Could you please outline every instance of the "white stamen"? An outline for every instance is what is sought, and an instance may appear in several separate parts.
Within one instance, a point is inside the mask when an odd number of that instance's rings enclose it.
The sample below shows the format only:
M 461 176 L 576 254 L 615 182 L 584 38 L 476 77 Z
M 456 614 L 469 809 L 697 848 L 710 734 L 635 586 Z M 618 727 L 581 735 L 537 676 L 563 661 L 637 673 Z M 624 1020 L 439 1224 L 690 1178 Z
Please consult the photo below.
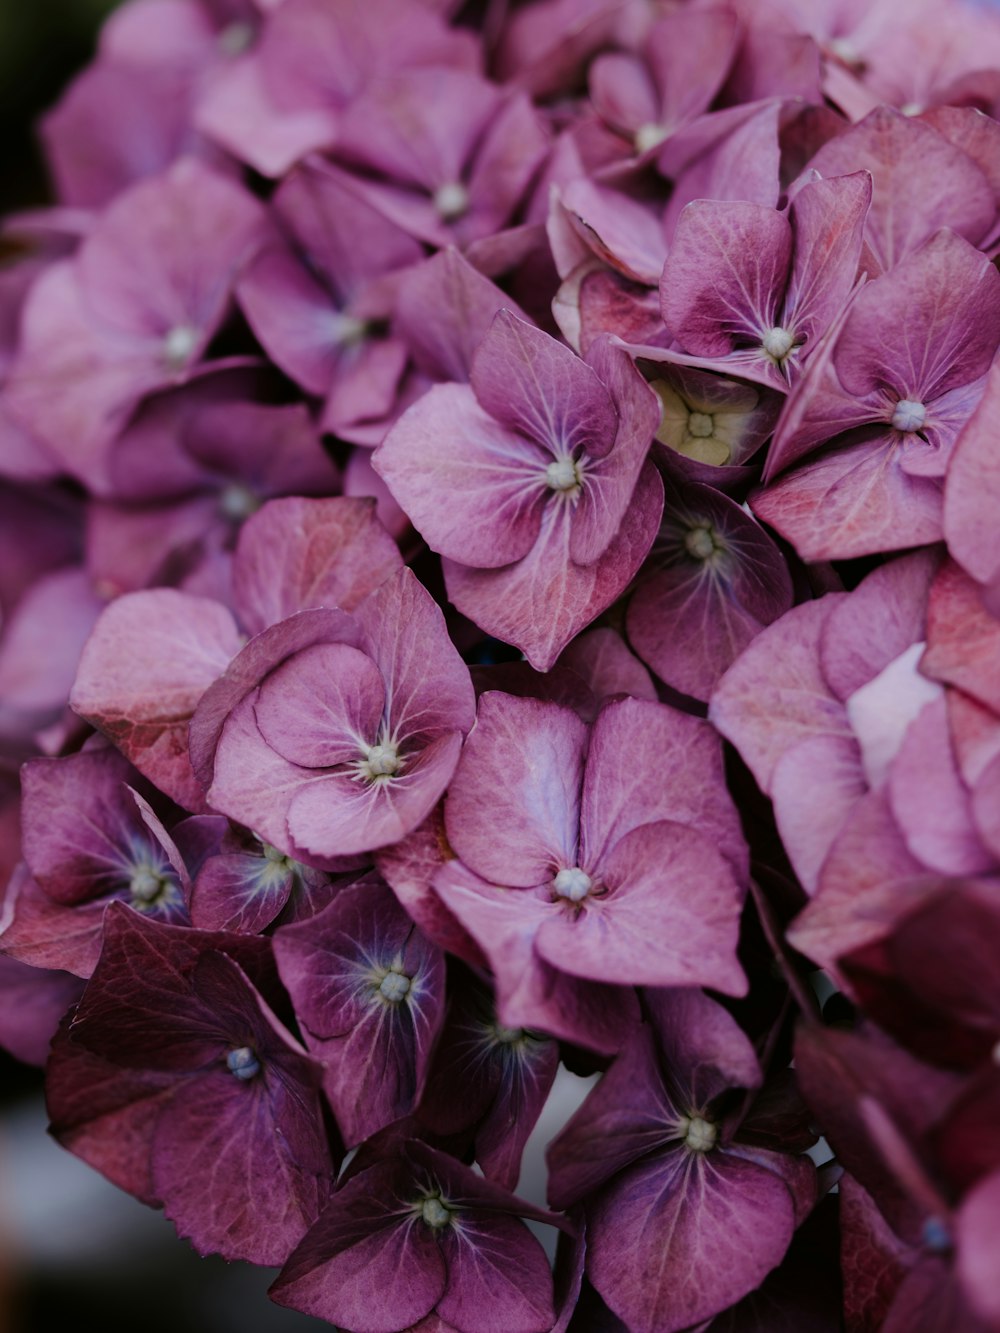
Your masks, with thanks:
M 634 138 L 634 145 L 637 154 L 641 155 L 661 144 L 669 136 L 669 130 L 663 125 L 653 122 L 649 122 L 642 125 L 636 132 Z
M 285 854 L 271 844 L 264 843 L 262 849 L 264 858 L 270 862 L 279 863 L 286 863 L 288 859 Z
M 165 887 L 165 880 L 148 866 L 140 866 L 135 869 L 132 875 L 129 887 L 133 899 L 137 904 L 148 905 L 154 903 Z
M 900 107 L 901 114 L 907 117 L 914 117 L 919 115 L 925 110 L 925 106 L 918 102 L 913 101 L 907 103 Z
M 355 346 L 364 341 L 368 334 L 369 327 L 367 322 L 354 316 L 334 311 L 330 317 L 330 325 L 332 341 L 335 345 L 345 348 Z
M 557 459 L 548 465 L 545 472 L 546 484 L 555 491 L 568 494 L 579 489 L 580 483 L 580 472 L 577 464 L 569 455 Z
M 764 333 L 761 344 L 763 350 L 776 364 L 781 364 L 788 355 L 794 345 L 795 339 L 793 332 L 779 326 L 775 326 Z
M 221 30 L 217 38 L 218 48 L 223 55 L 233 57 L 245 53 L 252 45 L 256 36 L 254 27 L 249 23 L 241 21 L 234 21 Z
M 689 434 L 696 438 L 706 439 L 713 436 L 715 429 L 714 418 L 710 415 L 700 412 L 692 411 L 688 419 L 687 428 Z
M 364 773 L 370 780 L 393 777 L 402 765 L 396 747 L 390 743 L 376 745 L 369 748 L 367 755 L 361 766 Z
M 498 1042 L 504 1044 L 514 1044 L 520 1042 L 524 1036 L 524 1028 L 517 1028 L 507 1027 L 498 1023 L 493 1026 L 493 1034 Z
M 926 409 L 923 403 L 915 400 L 904 399 L 897 402 L 891 420 L 892 426 L 899 431 L 910 433 L 919 431 L 924 425 L 926 418 Z
M 579 867 L 568 867 L 560 870 L 554 878 L 553 885 L 557 894 L 575 903 L 582 901 L 590 893 L 593 883 L 591 877 Z
M 461 217 L 467 212 L 470 205 L 470 196 L 465 186 L 458 182 L 450 182 L 439 187 L 433 197 L 434 206 L 440 218 L 446 222 L 454 221 Z
M 717 1139 L 717 1129 L 716 1125 L 700 1116 L 694 1115 L 681 1121 L 681 1127 L 684 1133 L 685 1145 L 691 1150 L 697 1152 L 708 1152 L 714 1147 Z
M 393 1004 L 398 1004 L 404 999 L 411 987 L 411 979 L 401 972 L 390 971 L 382 979 L 378 987 L 379 992 L 386 1001 Z
M 716 552 L 718 548 L 711 528 L 705 524 L 693 528 L 685 535 L 684 542 L 686 551 L 695 559 L 706 560 L 712 557 Z
M 224 517 L 236 522 L 242 521 L 258 510 L 262 500 L 248 487 L 236 481 L 226 486 L 222 491 L 219 498 L 219 509 Z
M 857 49 L 851 42 L 844 38 L 832 38 L 828 44 L 828 51 L 847 66 L 856 67 L 863 65 L 863 61 Z
M 168 331 L 163 340 L 163 355 L 169 369 L 177 371 L 184 369 L 192 358 L 200 339 L 199 331 L 191 326 L 178 325 Z
M 241 1047 L 230 1050 L 226 1058 L 227 1067 L 234 1076 L 241 1081 L 248 1081 L 257 1075 L 260 1071 L 260 1064 L 253 1049 L 249 1047 Z
M 438 1229 L 448 1224 L 450 1220 L 450 1212 L 443 1204 L 439 1197 L 429 1197 L 423 1201 L 420 1211 L 423 1221 L 432 1228 Z

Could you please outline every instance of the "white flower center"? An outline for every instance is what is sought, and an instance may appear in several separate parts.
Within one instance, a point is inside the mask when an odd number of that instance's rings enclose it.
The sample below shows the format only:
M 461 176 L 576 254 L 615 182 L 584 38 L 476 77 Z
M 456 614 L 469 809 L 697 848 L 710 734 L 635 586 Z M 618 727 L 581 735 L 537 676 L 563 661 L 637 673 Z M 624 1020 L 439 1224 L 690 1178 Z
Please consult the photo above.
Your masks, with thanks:
M 235 21 L 228 25 L 218 34 L 217 41 L 218 48 L 223 55 L 230 57 L 234 57 L 244 53 L 252 46 L 255 38 L 255 29 L 249 22 Z
M 668 137 L 669 131 L 665 126 L 654 122 L 646 122 L 636 132 L 634 138 L 634 144 L 636 152 L 641 155 L 661 144 Z
M 775 363 L 780 365 L 788 355 L 794 345 L 795 339 L 794 333 L 779 326 L 775 326 L 764 333 L 761 344 L 763 350 Z
M 561 494 L 572 495 L 579 491 L 581 480 L 579 465 L 568 455 L 552 461 L 546 468 L 545 473 L 546 484 L 553 490 Z
M 681 1125 L 685 1144 L 692 1152 L 708 1152 L 714 1147 L 717 1139 L 717 1129 L 716 1125 L 700 1116 L 696 1115 L 683 1119 Z
M 890 422 L 894 428 L 902 432 L 910 433 L 919 431 L 924 425 L 926 418 L 926 409 L 923 403 L 915 400 L 904 399 L 897 402 Z
M 716 552 L 718 548 L 711 527 L 704 525 L 700 525 L 689 530 L 684 539 L 685 549 L 692 557 L 703 561 L 711 558 Z
M 404 999 L 410 990 L 411 984 L 410 978 L 403 973 L 395 971 L 390 971 L 382 978 L 378 988 L 380 994 L 389 1003 L 398 1004 Z
M 434 1196 L 425 1199 L 421 1205 L 420 1212 L 423 1221 L 429 1226 L 435 1229 L 440 1229 L 450 1222 L 450 1212 L 444 1205 L 439 1197 Z
M 450 182 L 439 187 L 433 197 L 434 206 L 440 218 L 446 222 L 454 221 L 461 217 L 467 212 L 470 205 L 470 196 L 465 186 L 458 182 Z
M 249 1046 L 231 1049 L 226 1058 L 227 1067 L 234 1076 L 241 1081 L 247 1081 L 255 1077 L 260 1071 L 260 1064 L 253 1049 Z
M 191 326 L 178 325 L 168 331 L 163 340 L 163 356 L 169 369 L 176 371 L 184 369 L 192 358 L 199 342 L 199 331 Z
M 391 778 L 396 774 L 401 766 L 401 762 L 396 746 L 388 742 L 370 747 L 365 758 L 361 764 L 361 769 L 364 775 L 371 781 Z
M 236 481 L 226 486 L 222 491 L 219 497 L 219 509 L 224 517 L 233 521 L 242 521 L 257 511 L 261 503 L 260 498 L 248 487 Z
M 132 875 L 129 887 L 134 903 L 145 906 L 153 904 L 159 897 L 166 886 L 166 882 L 163 877 L 155 872 L 149 866 L 140 866 L 135 869 Z
M 702 412 L 692 411 L 687 423 L 687 430 L 691 436 L 701 439 L 707 439 L 713 436 L 715 429 L 714 417 Z
M 495 1038 L 499 1043 L 511 1045 L 519 1042 L 524 1038 L 524 1028 L 511 1028 L 498 1023 L 493 1026 L 493 1034 Z
M 335 311 L 330 315 L 330 327 L 332 340 L 335 345 L 341 347 L 352 347 L 364 341 L 370 331 L 367 322 L 354 316 Z
M 575 903 L 582 901 L 591 891 L 593 884 L 591 877 L 579 867 L 568 867 L 560 870 L 554 878 L 553 885 L 557 894 Z

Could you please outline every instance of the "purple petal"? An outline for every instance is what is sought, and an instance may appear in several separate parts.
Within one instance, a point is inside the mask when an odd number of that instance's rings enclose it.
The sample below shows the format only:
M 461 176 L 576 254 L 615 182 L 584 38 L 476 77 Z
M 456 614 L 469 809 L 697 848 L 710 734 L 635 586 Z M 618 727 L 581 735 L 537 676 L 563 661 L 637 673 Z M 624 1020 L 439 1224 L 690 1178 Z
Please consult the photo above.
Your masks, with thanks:
M 545 510 L 539 539 L 524 560 L 501 569 L 473 569 L 448 559 L 444 563 L 446 589 L 453 604 L 484 630 L 521 648 L 532 665 L 541 672 L 550 669 L 567 643 L 623 592 L 649 550 L 662 514 L 662 484 L 654 467 L 648 461 L 640 473 L 631 504 L 617 537 L 596 562 L 587 566 L 574 565 L 570 556 L 572 521 L 566 506 L 551 503 Z
M 617 842 L 639 826 L 667 820 L 690 827 L 712 839 L 733 866 L 742 871 L 746 854 L 735 811 L 724 791 L 721 745 L 713 729 L 703 721 L 661 704 L 627 698 L 606 704 L 593 727 L 583 789 L 580 864 L 600 867 Z M 655 783 L 648 780 L 653 771 L 665 776 Z
M 466 743 L 446 800 L 445 819 L 449 843 L 470 869 L 482 877 L 514 888 L 530 888 L 548 880 L 559 869 L 577 864 L 580 794 L 588 731 L 575 713 L 557 705 L 490 691 L 481 697 L 477 722 Z
M 349 498 L 305 499 L 296 497 L 270 501 L 242 527 L 233 569 L 233 601 L 243 624 L 254 634 L 302 610 L 323 606 L 354 610 L 365 597 L 401 566 L 399 550 L 376 516 L 374 500 Z
M 194 710 L 206 689 L 222 674 L 240 647 L 240 639 L 229 611 L 216 603 L 167 588 L 121 597 L 104 611 L 84 649 L 70 699 L 74 710 L 105 732 L 140 771 L 186 809 L 201 810 L 205 797 L 188 758 L 187 729 Z
M 582 978 L 629 985 L 682 986 L 705 985 L 730 994 L 744 994 L 747 982 L 736 960 L 741 895 L 730 867 L 705 836 L 678 825 L 662 822 L 637 828 L 620 839 L 592 870 L 602 892 L 583 901 L 575 912 L 567 904 L 540 924 L 535 945 L 538 954 L 556 967 Z
M 606 388 L 588 365 L 548 335 L 505 310 L 498 313 L 474 356 L 470 378 L 478 402 L 497 422 L 560 455 L 579 450 L 597 459 L 610 451 L 618 429 L 618 415 Z
M 406 412 L 375 452 L 374 465 L 427 543 L 441 554 L 481 568 L 504 566 L 525 556 L 537 541 L 546 497 L 552 493 L 546 483 L 546 468 L 551 456 L 533 442 L 497 423 L 478 405 L 471 391 L 463 385 L 449 384 L 434 387 Z

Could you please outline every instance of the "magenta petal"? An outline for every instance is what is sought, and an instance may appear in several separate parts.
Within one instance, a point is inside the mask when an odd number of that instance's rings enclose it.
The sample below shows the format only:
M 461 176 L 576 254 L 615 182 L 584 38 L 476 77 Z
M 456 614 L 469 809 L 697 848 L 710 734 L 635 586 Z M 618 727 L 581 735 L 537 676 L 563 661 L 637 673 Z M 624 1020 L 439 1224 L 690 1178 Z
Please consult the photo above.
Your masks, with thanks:
M 392 575 L 358 606 L 355 615 L 364 632 L 362 646 L 379 668 L 386 685 L 386 724 L 403 749 L 445 732 L 470 730 L 475 716 L 475 698 L 469 673 L 451 640 L 440 608 L 408 567 Z
M 977 1314 L 994 1326 L 1000 1319 L 1000 1290 L 992 1248 L 986 1238 L 995 1235 L 1000 1216 L 1000 1172 L 994 1172 L 977 1183 L 964 1199 L 956 1217 L 956 1237 L 958 1244 L 958 1274 L 969 1301 Z
M 752 495 L 753 512 L 790 541 L 802 559 L 810 562 L 853 557 L 929 544 L 941 539 L 943 498 L 938 479 L 910 475 L 902 468 L 897 433 L 874 430 L 850 446 L 828 449 Z
M 407 760 L 405 767 L 387 783 L 366 784 L 344 774 L 330 774 L 301 784 L 301 789 L 292 796 L 288 809 L 287 826 L 294 846 L 310 855 L 324 858 L 351 855 L 395 843 L 415 828 L 426 817 L 443 794 L 455 770 L 462 744 L 461 732 L 441 734 Z
M 410 1199 L 399 1197 L 396 1186 L 399 1173 L 394 1162 L 378 1163 L 350 1179 L 335 1192 L 325 1211 L 291 1256 L 269 1293 L 276 1302 L 347 1328 L 365 1329 L 369 1333 L 393 1333 L 411 1326 L 433 1310 L 446 1288 L 446 1265 L 432 1230 L 418 1224 L 410 1212 Z
M 785 299 L 785 313 L 790 325 L 806 339 L 809 351 L 846 303 L 857 279 L 865 222 L 872 195 L 872 182 L 868 173 L 861 171 L 842 177 L 808 182 L 796 195 L 791 208 L 795 238 L 791 272 Z
M 323 1084 L 349 1148 L 411 1112 L 420 1095 L 444 1015 L 444 961 L 442 953 L 423 938 L 385 885 L 369 879 L 343 889 L 325 910 L 299 925 L 282 927 L 274 939 L 280 975 L 289 992 L 309 1049 L 327 1065 Z
M 344 643 L 326 643 L 307 648 L 295 654 L 264 679 L 254 706 L 254 715 L 265 742 L 283 758 L 305 768 L 324 768 L 363 757 L 365 740 L 377 736 L 385 702 L 385 687 L 377 667 L 365 653 Z
M 402 564 L 397 546 L 377 518 L 374 500 L 345 498 L 313 499 L 292 497 L 272 500 L 242 526 L 233 571 L 233 601 L 242 623 L 254 634 L 301 610 L 324 606 L 351 611 Z
M 730 867 L 705 836 L 679 825 L 664 822 L 644 825 L 623 837 L 592 871 L 601 890 L 574 912 L 566 907 L 541 922 L 534 945 L 539 955 L 560 969 L 583 978 L 629 985 L 672 986 L 709 986 L 728 994 L 744 994 L 748 983 L 735 957 L 742 895 Z
M 792 1237 L 795 1222 L 792 1195 L 777 1174 L 727 1153 L 696 1154 L 680 1147 L 628 1168 L 588 1211 L 588 1276 L 598 1291 L 634 1333 L 675 1333 L 725 1308 L 756 1287 L 781 1260 Z
M 477 722 L 467 741 L 448 794 L 445 811 L 448 841 L 469 868 L 485 879 L 515 888 L 529 888 L 545 882 L 563 867 L 576 865 L 581 785 L 588 730 L 575 713 L 556 704 L 489 691 L 481 697 Z
M 485 1211 L 462 1222 L 461 1237 L 449 1237 L 446 1245 L 448 1276 L 446 1291 L 436 1307 L 442 1319 L 462 1333 L 548 1333 L 554 1321 L 549 1263 L 540 1243 L 517 1217 Z
M 836 607 L 847 600 L 841 595 L 834 594 L 791 610 L 759 636 L 723 678 L 711 702 L 710 718 L 723 735 L 735 744 L 763 791 L 770 792 L 776 766 L 790 746 L 816 735 L 852 736 L 844 706 L 833 696 L 820 670 L 819 645 L 826 622 Z
M 187 732 L 190 719 L 203 693 L 223 673 L 240 646 L 240 638 L 230 613 L 217 603 L 167 588 L 126 595 L 106 608 L 84 648 L 70 700 L 72 708 L 105 732 L 140 771 L 176 801 L 190 810 L 201 810 L 205 797 L 188 758 Z
M 609 390 L 621 422 L 611 452 L 591 462 L 584 472 L 583 492 L 573 517 L 570 540 L 570 556 L 576 564 L 587 565 L 600 558 L 618 533 L 631 502 L 638 478 L 660 419 L 660 403 L 636 369 L 628 352 L 602 337 L 588 352 L 588 360 Z
M 858 398 L 880 391 L 928 405 L 952 389 L 973 383 L 988 371 L 1000 338 L 1000 277 L 990 261 L 951 231 L 939 232 L 894 269 L 863 288 L 855 298 L 833 357 L 837 374 L 845 391 Z
M 610 1054 L 620 1049 L 639 1013 L 633 989 L 572 978 L 545 963 L 534 951 L 534 937 L 541 924 L 558 910 L 547 890 L 513 890 L 487 883 L 467 869 L 459 860 L 451 860 L 435 876 L 434 887 L 449 908 L 474 937 L 487 956 L 497 981 L 499 1019 L 505 1026 L 537 1028 L 590 1049 Z
M 1000 543 L 997 538 L 995 516 L 1000 505 L 1000 460 L 995 445 L 1000 423 L 997 418 L 1000 401 L 1000 368 L 991 372 L 981 403 L 962 432 L 951 461 L 945 488 L 945 534 L 951 555 L 979 582 L 988 584 L 1000 579 Z
M 792 258 L 792 228 L 784 214 L 753 203 L 733 203 L 703 199 L 687 205 L 678 220 L 674 241 L 664 267 L 660 287 L 662 312 L 669 331 L 687 353 L 705 357 L 721 357 L 750 340 L 757 340 L 776 325 Z
M 470 377 L 477 401 L 496 421 L 561 455 L 578 450 L 596 458 L 610 451 L 618 428 L 618 416 L 607 390 L 592 369 L 565 346 L 506 310 L 499 311 L 474 357 Z
M 539 445 L 494 420 L 477 403 L 472 391 L 462 384 L 436 385 L 413 405 L 385 437 L 372 462 L 429 546 L 443 555 L 484 569 L 506 565 L 525 556 L 537 540 L 547 494 L 546 467 L 552 459 Z
M 803 887 L 809 894 L 816 890 L 821 867 L 832 844 L 853 814 L 857 802 L 868 790 L 856 740 L 847 736 L 819 734 L 797 741 L 779 760 L 772 774 L 770 792 L 774 801 L 776 821 L 785 849 Z
M 713 728 L 703 721 L 659 703 L 624 698 L 607 704 L 594 724 L 587 761 L 582 804 L 581 864 L 599 867 L 618 842 L 637 827 L 665 820 L 688 826 L 709 837 L 737 870 L 745 865 L 746 851 L 736 813 L 725 790 L 720 742 Z M 660 781 L 650 783 L 648 774 L 660 772 Z
M 979 167 L 969 157 L 928 126 L 883 105 L 847 132 L 832 139 L 816 154 L 809 165 L 825 177 L 835 177 L 866 169 L 873 175 L 874 191 L 867 226 L 867 239 L 884 271 L 890 270 L 934 232 L 946 226 L 975 243 L 983 237 L 995 218 L 996 206 L 991 187 Z M 899 201 L 907 196 L 915 180 L 921 182 L 921 207 L 899 207 Z
M 532 665 L 542 672 L 550 669 L 567 643 L 620 595 L 637 572 L 655 536 L 662 511 L 662 483 L 654 466 L 646 461 L 620 531 L 601 557 L 589 566 L 578 566 L 569 557 L 573 518 L 565 506 L 550 503 L 545 511 L 539 540 L 523 560 L 500 569 L 474 569 L 448 559 L 443 563 L 448 597 L 456 607 L 486 631 L 521 648 Z
M 971 875 L 991 870 L 995 863 L 994 856 L 981 840 L 975 826 L 968 796 L 957 769 L 948 726 L 944 697 L 926 705 L 909 727 L 889 772 L 888 792 L 891 808 L 911 852 L 931 869 L 947 875 Z

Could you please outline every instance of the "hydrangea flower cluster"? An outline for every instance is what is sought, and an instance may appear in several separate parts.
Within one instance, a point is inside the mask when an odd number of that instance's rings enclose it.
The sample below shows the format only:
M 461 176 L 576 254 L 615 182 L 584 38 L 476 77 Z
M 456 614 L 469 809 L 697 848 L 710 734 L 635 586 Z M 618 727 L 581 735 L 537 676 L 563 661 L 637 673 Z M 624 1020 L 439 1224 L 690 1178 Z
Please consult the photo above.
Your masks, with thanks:
M 1000 1331 L 1000 348 L 1000 19 L 961 0 L 522 0 L 128 0 L 105 25 L 96 57 L 40 126 L 56 204 L 5 223 L 17 257 L 0 273 L 0 1043 L 46 1070 L 51 1131 L 65 1147 L 169 1218 L 199 1251 L 279 1268 L 272 1299 L 351 1333 L 877 1333 Z M 517 1195 L 523 1151 L 561 1067 L 597 1078 L 548 1148 L 548 1210 Z

